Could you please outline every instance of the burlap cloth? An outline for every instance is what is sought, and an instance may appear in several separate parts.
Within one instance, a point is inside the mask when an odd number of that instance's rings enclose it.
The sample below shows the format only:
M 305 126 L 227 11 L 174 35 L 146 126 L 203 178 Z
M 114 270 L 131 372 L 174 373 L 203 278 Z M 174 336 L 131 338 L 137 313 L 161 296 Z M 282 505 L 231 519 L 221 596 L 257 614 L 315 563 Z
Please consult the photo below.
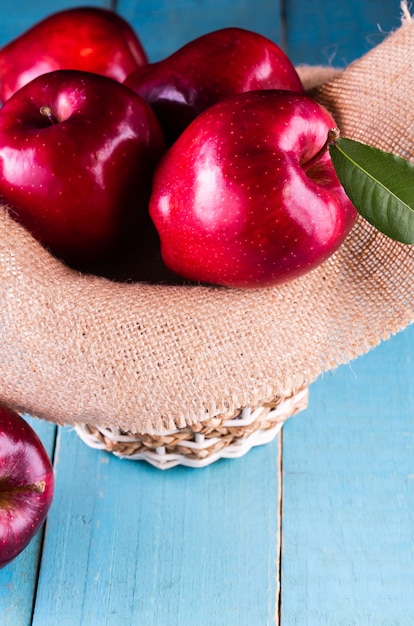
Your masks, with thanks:
M 327 370 L 361 355 L 414 321 L 413 277 L 414 273 L 414 248 L 390 241 L 360 218 L 340 252 L 318 269 L 291 284 L 277 288 L 247 291 L 210 287 L 139 283 L 124 284 L 72 271 L 53 258 L 1 209 L 0 214 L 0 400 L 12 407 L 58 423 L 87 423 L 149 433 L 192 424 L 238 407 L 259 405 L 311 383 Z M 344 135 L 414 159 L 414 92 L 412 75 L 414 64 L 414 24 L 408 20 L 374 49 L 340 73 L 324 68 L 298 68 L 308 88 L 322 84 L 312 92 L 333 114 Z

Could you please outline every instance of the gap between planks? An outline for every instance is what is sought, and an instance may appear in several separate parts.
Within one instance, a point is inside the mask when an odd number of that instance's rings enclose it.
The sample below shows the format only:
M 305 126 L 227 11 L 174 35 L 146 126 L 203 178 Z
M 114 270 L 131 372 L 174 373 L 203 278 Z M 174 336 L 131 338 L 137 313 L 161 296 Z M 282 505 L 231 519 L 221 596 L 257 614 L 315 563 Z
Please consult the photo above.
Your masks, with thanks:
M 277 467 L 278 475 L 278 504 L 277 513 L 278 517 L 277 524 L 278 529 L 277 552 L 277 560 L 276 564 L 277 580 L 275 615 L 274 622 L 276 626 L 281 626 L 281 590 L 282 568 L 282 528 L 283 506 L 283 457 L 282 453 L 283 449 L 283 426 L 279 433 L 277 445 L 278 463 Z

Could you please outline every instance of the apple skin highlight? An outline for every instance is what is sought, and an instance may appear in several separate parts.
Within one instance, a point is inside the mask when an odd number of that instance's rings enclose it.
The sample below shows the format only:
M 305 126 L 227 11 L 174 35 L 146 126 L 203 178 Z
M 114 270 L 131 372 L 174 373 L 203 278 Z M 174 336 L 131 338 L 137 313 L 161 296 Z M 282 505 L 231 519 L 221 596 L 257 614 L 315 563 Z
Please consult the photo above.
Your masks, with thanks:
M 11 207 L 11 214 L 57 257 L 76 268 L 109 260 L 127 245 L 130 233 L 133 228 L 137 246 L 149 221 L 148 208 L 153 169 L 166 148 L 164 136 L 155 115 L 149 105 L 129 88 L 111 78 L 78 70 L 58 70 L 38 77 L 15 93 L 0 110 L 0 198 Z
M 355 222 L 357 213 L 338 180 L 328 150 L 324 150 L 329 132 L 336 124 L 329 112 L 307 95 L 278 90 L 267 90 L 240 94 L 214 105 L 192 122 L 161 160 L 156 170 L 150 204 L 150 213 L 159 234 L 163 259 L 170 269 L 188 280 L 237 288 L 271 287 L 294 279 L 317 267 L 339 248 Z
M 261 89 L 283 89 L 303 93 L 303 86 L 295 68 L 289 58 L 277 44 L 260 34 L 241 28 L 230 27 L 210 32 L 189 42 L 161 61 L 140 66 L 126 78 L 125 83 L 140 95 L 150 104 L 157 115 L 169 144 L 173 143 L 194 118 L 210 106 L 230 96 L 243 92 Z
M 121 82 L 136 68 L 148 62 L 147 55 L 138 36 L 129 23 L 113 11 L 97 7 L 76 7 L 51 14 L 5 45 L 0 51 L 0 100 L 3 104 L 19 89 L 39 75 L 60 69 L 74 69 L 96 73 L 110 77 Z

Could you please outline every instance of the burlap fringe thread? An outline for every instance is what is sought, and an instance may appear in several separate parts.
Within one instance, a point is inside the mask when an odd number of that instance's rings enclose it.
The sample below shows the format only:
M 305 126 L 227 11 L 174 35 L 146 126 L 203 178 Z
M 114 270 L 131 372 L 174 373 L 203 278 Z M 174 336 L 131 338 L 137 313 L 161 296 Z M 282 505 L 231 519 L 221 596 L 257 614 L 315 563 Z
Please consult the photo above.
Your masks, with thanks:
M 187 428 L 198 430 L 200 424 L 229 415 L 237 416 L 244 407 L 274 407 L 305 389 L 323 372 L 355 358 L 414 321 L 413 279 L 414 251 L 381 235 L 361 218 L 338 253 L 311 274 L 279 288 L 247 291 L 201 286 L 140 283 L 122 284 L 72 271 L 51 256 L 2 210 L 0 216 L 0 400 L 14 408 L 58 423 L 75 425 L 80 429 L 108 429 L 112 433 L 143 433 L 156 436 Z M 340 73 L 332 68 L 298 68 L 311 94 L 332 112 L 343 134 L 414 160 L 414 126 L 411 122 L 414 103 L 411 75 L 414 64 L 414 25 L 407 15 L 404 24 L 375 48 Z
M 168 469 L 180 465 L 196 468 L 204 467 L 221 458 L 237 458 L 244 455 L 253 447 L 272 441 L 279 432 L 286 420 L 307 407 L 309 391 L 307 387 L 287 398 L 279 398 L 271 404 L 253 409 L 247 406 L 235 415 L 223 415 L 208 419 L 193 426 L 152 435 L 124 433 L 118 429 L 93 426 L 87 424 L 76 426 L 76 430 L 81 439 L 90 447 L 110 452 L 119 457 L 131 460 L 144 460 L 159 469 Z

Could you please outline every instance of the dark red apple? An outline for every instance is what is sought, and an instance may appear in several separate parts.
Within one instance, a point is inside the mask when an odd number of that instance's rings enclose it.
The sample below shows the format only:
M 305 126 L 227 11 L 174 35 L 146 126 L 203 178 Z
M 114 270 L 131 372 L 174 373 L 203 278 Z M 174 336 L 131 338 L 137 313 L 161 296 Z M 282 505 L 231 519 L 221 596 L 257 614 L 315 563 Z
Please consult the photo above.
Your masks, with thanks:
M 40 241 L 54 254 L 71 265 L 100 262 L 107 259 L 123 245 L 124 237 L 129 234 L 132 222 L 139 227 L 149 222 L 148 205 L 153 170 L 165 147 L 165 141 L 159 123 L 149 105 L 129 88 L 113 79 L 96 74 L 74 70 L 58 70 L 38 77 L 15 93 L 0 110 L 0 198 L 12 207 L 12 214 Z
M 329 131 L 336 124 L 329 112 L 308 96 L 277 90 L 265 90 L 241 94 L 225 100 L 211 107 L 194 120 L 163 157 L 156 171 L 150 205 L 150 213 L 160 237 L 163 260 L 170 269 L 187 279 L 239 288 L 270 287 L 293 279 L 316 267 L 325 260 L 341 245 L 356 219 L 356 211 L 337 179 L 326 144 Z
M 4 406 L 0 406 L 0 569 L 12 560 L 26 547 L 45 521 L 52 502 L 54 489 L 54 479 L 52 463 L 40 439 L 32 427 L 19 415 Z
M 79 7 L 65 10 L 52 14 L 36 24 L 0 49 L 0 99 L 4 103 L 13 93 L 39 75 L 59 69 L 75 69 L 99 73 L 113 78 L 121 82 L 137 67 L 147 63 L 147 55 L 137 35 L 128 22 L 111 10 L 95 7 Z
M 148 64 L 136 69 L 124 82 L 150 103 L 159 118 L 168 142 L 172 143 L 192 120 L 205 109 L 226 97 L 242 92 L 261 89 L 286 89 L 303 93 L 303 87 L 294 67 L 289 59 L 279 46 L 267 38 L 257 33 L 239 28 L 231 27 L 211 32 L 191 41 L 168 57 L 156 63 Z

